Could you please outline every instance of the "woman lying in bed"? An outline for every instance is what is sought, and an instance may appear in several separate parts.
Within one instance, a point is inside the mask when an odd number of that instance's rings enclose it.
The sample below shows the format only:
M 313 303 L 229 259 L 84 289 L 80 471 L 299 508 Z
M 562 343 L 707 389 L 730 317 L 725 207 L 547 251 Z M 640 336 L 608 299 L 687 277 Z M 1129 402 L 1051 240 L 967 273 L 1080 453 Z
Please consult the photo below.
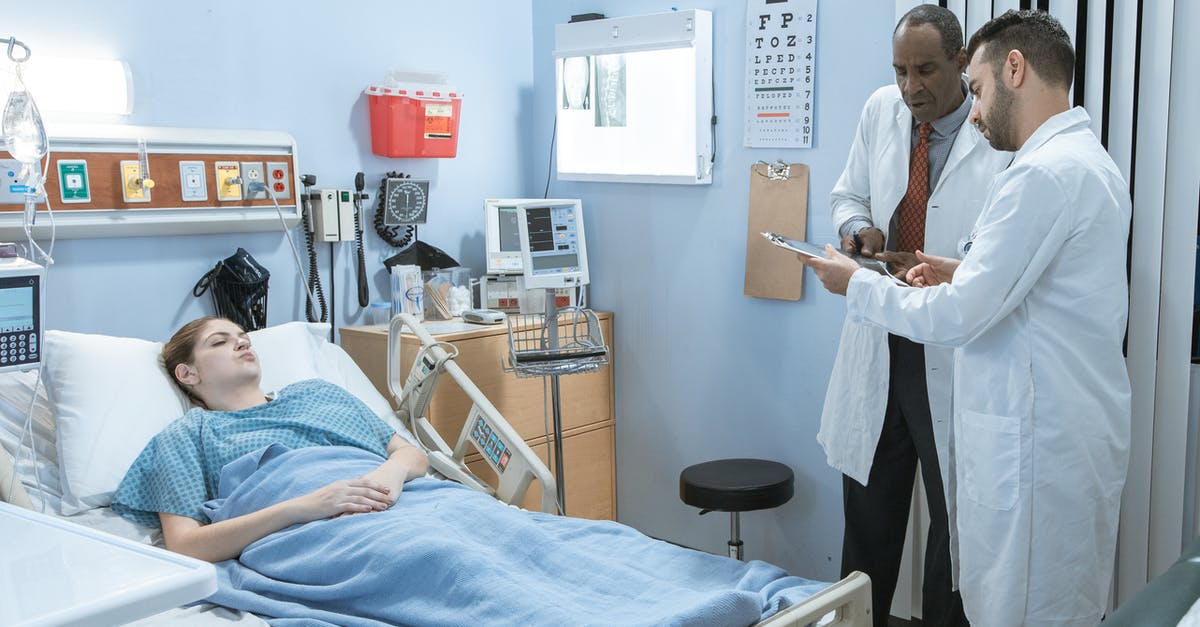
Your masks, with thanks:
M 219 588 L 209 601 L 275 618 L 336 625 L 421 624 L 751 624 L 820 590 L 826 585 L 791 576 L 764 562 L 744 563 L 655 541 L 622 524 L 547 515 L 506 506 L 489 496 L 448 481 L 424 477 L 428 461 L 357 398 L 332 383 L 314 379 L 285 386 L 273 399 L 260 390 L 260 366 L 245 331 L 226 319 L 204 318 L 185 325 L 163 348 L 164 365 L 198 406 L 157 435 L 143 450 L 114 494 L 113 509 L 128 519 L 162 528 L 166 548 L 217 563 Z
M 163 362 L 175 381 L 198 406 L 159 434 L 139 455 L 114 497 L 114 510 L 133 521 L 161 528 L 167 549 L 212 562 L 235 558 L 251 543 L 288 526 L 334 516 L 382 510 L 394 504 L 406 481 L 425 474 L 428 465 L 425 454 L 406 442 L 355 397 L 333 384 L 315 380 L 287 387 L 278 399 L 269 399 L 258 386 L 262 373 L 246 332 L 230 320 L 210 317 L 188 322 L 163 346 Z M 376 468 L 360 476 L 339 480 L 307 494 L 286 500 L 247 515 L 206 525 L 202 505 L 216 493 L 220 470 L 232 460 L 272 442 L 295 448 L 324 445 L 353 446 L 387 458 Z M 169 485 L 169 490 L 152 489 Z

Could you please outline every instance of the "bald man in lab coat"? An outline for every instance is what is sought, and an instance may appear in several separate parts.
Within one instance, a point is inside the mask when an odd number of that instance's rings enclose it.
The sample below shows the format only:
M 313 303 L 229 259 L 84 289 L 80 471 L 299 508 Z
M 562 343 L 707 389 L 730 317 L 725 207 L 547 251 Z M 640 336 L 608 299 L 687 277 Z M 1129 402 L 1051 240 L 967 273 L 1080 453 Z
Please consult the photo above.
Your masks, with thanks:
M 830 466 L 842 472 L 844 527 L 841 558 L 842 576 L 858 570 L 870 575 L 875 627 L 886 627 L 901 566 L 916 477 L 923 481 L 929 524 L 924 544 L 921 594 L 922 623 L 927 627 L 961 627 L 967 623 L 953 579 L 946 493 L 951 414 L 952 348 L 925 345 L 846 318 L 821 414 L 819 440 Z M 973 103 L 963 74 L 968 62 L 959 20 L 950 9 L 923 3 L 900 17 L 892 38 L 892 63 L 896 81 L 875 91 L 865 103 L 845 167 L 830 195 L 832 221 L 842 237 L 842 249 L 883 260 L 902 272 L 915 264 L 914 249 L 951 257 L 969 234 L 985 203 L 987 183 L 1010 164 L 1011 154 L 993 150 L 967 120 Z
M 1016 151 L 1012 165 L 992 181 L 983 211 L 957 259 L 922 255 L 906 277 L 913 288 L 895 285 L 828 247 L 828 259 L 805 259 L 829 291 L 847 295 L 848 316 L 920 342 L 955 347 L 952 473 L 959 588 L 968 619 L 977 626 L 1081 626 L 1098 624 L 1104 613 L 1113 570 L 1120 499 L 1129 461 L 1130 389 L 1122 348 L 1128 312 L 1125 253 L 1131 212 L 1128 185 L 1091 130 L 1087 112 L 1068 103 L 1075 56 L 1062 25 L 1044 12 L 1010 11 L 982 26 L 969 42 L 969 88 L 976 99 L 969 117 L 995 149 Z

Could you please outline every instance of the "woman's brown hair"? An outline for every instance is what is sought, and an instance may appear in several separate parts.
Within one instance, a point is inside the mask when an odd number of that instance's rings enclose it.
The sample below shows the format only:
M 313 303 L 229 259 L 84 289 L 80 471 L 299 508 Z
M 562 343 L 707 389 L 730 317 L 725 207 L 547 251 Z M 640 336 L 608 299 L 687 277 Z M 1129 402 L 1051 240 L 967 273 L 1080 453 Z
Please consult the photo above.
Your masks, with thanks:
M 205 316 L 189 322 L 179 329 L 163 346 L 161 353 L 162 362 L 170 379 L 178 387 L 193 401 L 203 406 L 203 401 L 194 395 L 191 390 L 176 378 L 175 369 L 178 364 L 193 364 L 195 347 L 200 340 L 203 329 L 209 322 L 228 319 L 222 317 L 214 316 Z

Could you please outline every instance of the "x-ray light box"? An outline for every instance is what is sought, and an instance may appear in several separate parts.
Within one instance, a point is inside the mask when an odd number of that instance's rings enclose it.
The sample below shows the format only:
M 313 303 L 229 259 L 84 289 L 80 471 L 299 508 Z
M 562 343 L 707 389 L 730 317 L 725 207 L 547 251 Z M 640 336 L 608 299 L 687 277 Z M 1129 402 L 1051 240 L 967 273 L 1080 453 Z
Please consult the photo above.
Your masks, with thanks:
M 700 9 L 559 24 L 555 32 L 557 142 L 556 146 L 558 179 L 567 180 L 685 184 L 710 184 L 713 157 L 712 46 L 712 13 Z

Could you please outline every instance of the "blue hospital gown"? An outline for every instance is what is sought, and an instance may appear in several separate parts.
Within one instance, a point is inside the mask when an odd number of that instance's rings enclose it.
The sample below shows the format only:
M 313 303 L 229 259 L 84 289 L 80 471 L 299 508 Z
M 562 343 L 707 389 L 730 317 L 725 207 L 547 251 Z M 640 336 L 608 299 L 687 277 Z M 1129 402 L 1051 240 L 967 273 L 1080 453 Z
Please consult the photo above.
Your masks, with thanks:
M 278 442 L 290 448 L 333 445 L 356 447 L 386 457 L 387 443 L 396 432 L 359 399 L 340 387 L 326 381 L 314 379 L 285 386 L 274 400 L 249 409 L 234 411 L 211 411 L 196 407 L 169 425 L 149 442 L 136 459 L 115 492 L 112 507 L 120 515 L 135 522 L 156 528 L 160 527 L 158 512 L 182 515 L 207 524 L 202 504 L 216 497 L 221 470 L 228 463 L 248 453 Z

